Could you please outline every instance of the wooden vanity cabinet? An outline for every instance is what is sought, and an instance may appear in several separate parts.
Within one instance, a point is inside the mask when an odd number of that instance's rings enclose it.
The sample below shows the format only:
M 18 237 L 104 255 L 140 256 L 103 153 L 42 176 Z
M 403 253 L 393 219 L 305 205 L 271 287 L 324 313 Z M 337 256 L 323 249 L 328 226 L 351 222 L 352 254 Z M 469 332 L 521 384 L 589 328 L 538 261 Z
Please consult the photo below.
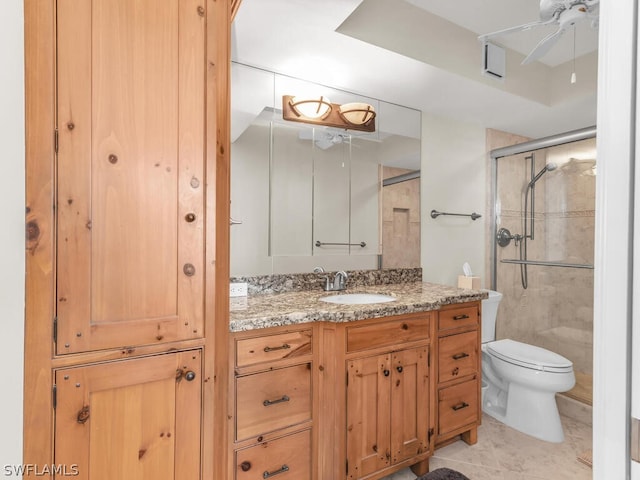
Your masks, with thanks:
M 430 331 L 433 315 L 428 313 L 353 323 L 345 327 L 346 353 L 346 479 L 381 478 L 409 465 L 416 465 L 416 473 L 425 473 L 428 469 L 428 458 L 431 453 L 430 442 L 431 409 L 430 392 Z
M 267 478 L 306 480 L 377 480 L 409 466 L 419 476 L 427 473 L 433 449 L 461 437 L 468 443 L 475 443 L 480 419 L 480 302 L 470 302 L 432 311 L 340 323 L 318 322 L 287 327 L 273 327 L 231 334 L 230 361 L 234 368 L 230 380 L 231 389 L 229 401 L 234 428 L 230 434 L 229 469 L 234 480 L 257 480 Z
M 318 477 L 313 476 L 314 414 L 316 378 L 314 374 L 314 327 L 306 326 L 286 328 L 271 328 L 231 334 L 231 363 L 234 367 L 230 381 L 232 388 L 230 407 L 233 412 L 234 426 L 230 441 L 232 446 L 230 471 L 237 480 L 255 480 L 276 477 L 280 480 L 311 480 Z
M 437 353 L 437 373 L 436 386 L 437 394 L 436 407 L 437 411 L 436 438 L 436 448 L 450 442 L 459 436 L 470 445 L 477 442 L 477 428 L 481 420 L 481 363 L 480 302 L 466 304 L 452 305 L 444 307 L 438 312 L 438 322 L 436 347 Z

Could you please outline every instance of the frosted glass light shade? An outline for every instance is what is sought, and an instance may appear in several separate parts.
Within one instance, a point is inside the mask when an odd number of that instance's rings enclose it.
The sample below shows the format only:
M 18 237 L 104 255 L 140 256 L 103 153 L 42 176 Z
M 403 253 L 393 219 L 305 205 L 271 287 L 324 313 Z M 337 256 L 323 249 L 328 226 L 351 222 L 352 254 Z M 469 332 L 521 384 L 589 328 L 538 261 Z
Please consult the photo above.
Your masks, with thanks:
M 300 116 L 312 119 L 323 119 L 327 117 L 331 111 L 332 107 L 330 100 L 323 96 L 316 98 L 306 98 L 292 97 L 290 103 L 293 110 Z
M 361 125 L 365 124 L 375 117 L 376 115 L 374 107 L 365 103 L 354 102 L 341 105 L 339 109 L 339 113 L 344 120 L 354 125 Z

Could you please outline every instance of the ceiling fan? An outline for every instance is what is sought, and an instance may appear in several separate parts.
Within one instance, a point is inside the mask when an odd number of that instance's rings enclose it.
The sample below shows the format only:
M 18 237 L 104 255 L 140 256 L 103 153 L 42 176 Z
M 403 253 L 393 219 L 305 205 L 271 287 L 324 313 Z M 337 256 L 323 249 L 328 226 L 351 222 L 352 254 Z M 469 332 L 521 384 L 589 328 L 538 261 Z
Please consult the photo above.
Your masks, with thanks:
M 521 31 L 529 30 L 537 27 L 556 24 L 558 27 L 555 31 L 543 38 L 522 62 L 523 66 L 541 58 L 549 52 L 556 43 L 568 29 L 583 21 L 590 21 L 593 28 L 598 27 L 599 0 L 540 0 L 540 20 L 525 24 L 482 35 L 478 37 L 483 43 L 494 37 Z
M 315 135 L 313 129 L 303 129 L 298 132 L 298 138 L 304 140 L 314 140 L 317 147 L 323 150 L 326 150 L 336 145 L 344 143 L 350 143 L 351 139 L 350 135 L 346 133 L 327 130 L 322 130 L 316 129 Z

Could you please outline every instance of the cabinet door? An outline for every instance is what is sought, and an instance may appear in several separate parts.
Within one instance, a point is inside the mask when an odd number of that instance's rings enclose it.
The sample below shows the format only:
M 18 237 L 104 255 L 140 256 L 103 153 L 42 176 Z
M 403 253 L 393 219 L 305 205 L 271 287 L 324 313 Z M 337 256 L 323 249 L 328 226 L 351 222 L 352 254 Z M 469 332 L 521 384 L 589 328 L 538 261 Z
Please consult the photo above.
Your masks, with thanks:
M 116 347 L 154 344 L 203 336 L 204 226 L 204 192 L 205 18 L 204 3 L 197 0 L 57 0 L 57 118 L 58 152 L 56 178 L 57 202 L 57 354 L 63 354 Z
M 76 468 L 78 475 L 73 478 L 87 480 L 135 479 L 140 480 L 196 480 L 200 478 L 200 463 L 201 361 L 199 350 L 60 370 L 56 371 L 57 403 L 55 414 L 55 464 Z
M 425 452 L 429 449 L 428 434 L 430 405 L 429 401 L 428 346 L 393 353 L 391 361 L 391 442 L 392 462 L 397 463 L 421 453 Z
M 348 383 L 347 392 L 347 459 L 348 463 L 347 478 L 352 479 L 360 478 L 390 465 L 391 454 L 390 443 L 390 355 L 382 355 L 355 359 L 347 362 Z

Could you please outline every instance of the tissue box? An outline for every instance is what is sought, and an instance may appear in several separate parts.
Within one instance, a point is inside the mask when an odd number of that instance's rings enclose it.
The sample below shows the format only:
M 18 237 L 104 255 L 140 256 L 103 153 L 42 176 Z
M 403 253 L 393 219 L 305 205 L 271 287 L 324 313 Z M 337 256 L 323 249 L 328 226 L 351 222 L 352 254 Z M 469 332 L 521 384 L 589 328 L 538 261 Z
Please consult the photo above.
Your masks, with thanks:
M 473 289 L 481 289 L 481 282 L 480 277 L 476 276 L 472 276 L 458 275 L 458 288 Z

